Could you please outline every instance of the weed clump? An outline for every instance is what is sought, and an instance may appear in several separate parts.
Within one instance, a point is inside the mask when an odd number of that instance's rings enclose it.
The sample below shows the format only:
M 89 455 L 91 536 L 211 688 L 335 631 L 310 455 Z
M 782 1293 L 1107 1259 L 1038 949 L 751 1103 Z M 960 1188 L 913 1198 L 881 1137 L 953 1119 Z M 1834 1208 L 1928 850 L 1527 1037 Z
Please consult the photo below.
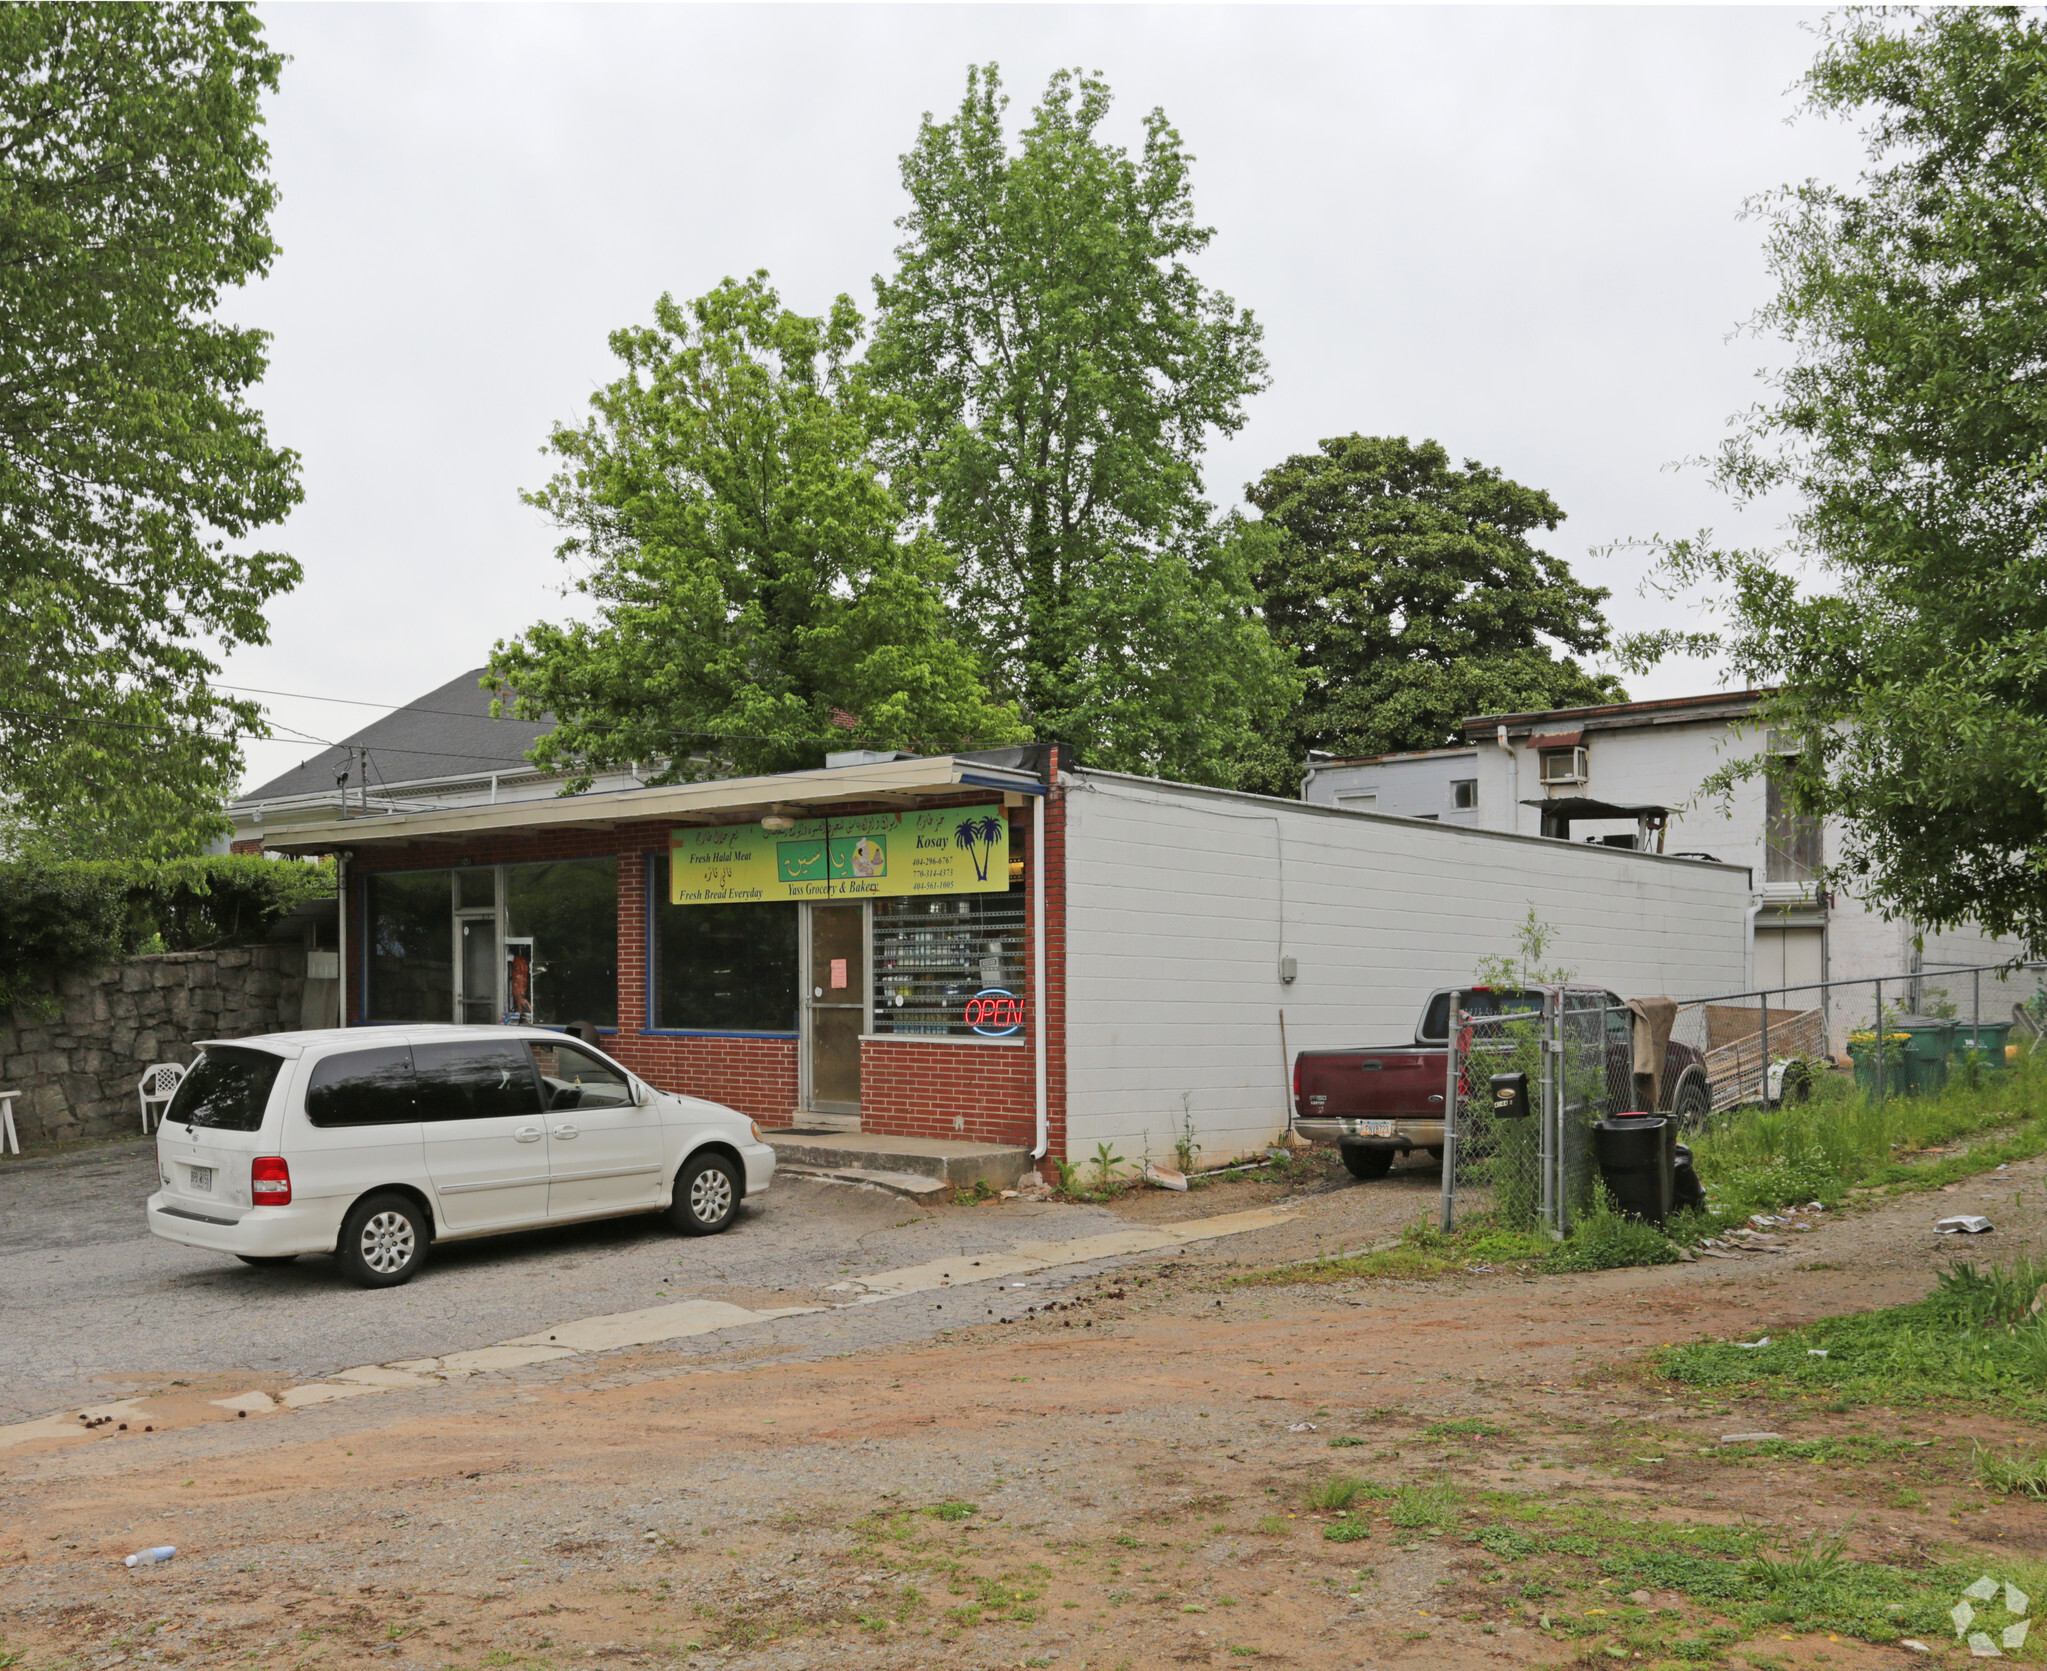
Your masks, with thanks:
M 1554 1245 L 1544 1261 L 1543 1270 L 1554 1273 L 1579 1272 L 1674 1263 L 1682 1258 L 1674 1244 L 1657 1227 L 1622 1215 L 1604 1184 L 1595 1187 L 1593 1209 L 1575 1220 L 1565 1241 Z
M 2001 1495 L 2020 1495 L 2047 1499 L 2047 1452 L 2037 1452 L 2029 1456 L 2016 1452 L 2009 1455 L 1998 1455 L 1978 1445 L 1974 1453 L 1974 1464 L 1978 1479 L 1986 1489 Z
M 1311 1488 L 1306 1495 L 1307 1507 L 1323 1511 L 1347 1510 L 1365 1483 L 1354 1477 L 1335 1474 Z

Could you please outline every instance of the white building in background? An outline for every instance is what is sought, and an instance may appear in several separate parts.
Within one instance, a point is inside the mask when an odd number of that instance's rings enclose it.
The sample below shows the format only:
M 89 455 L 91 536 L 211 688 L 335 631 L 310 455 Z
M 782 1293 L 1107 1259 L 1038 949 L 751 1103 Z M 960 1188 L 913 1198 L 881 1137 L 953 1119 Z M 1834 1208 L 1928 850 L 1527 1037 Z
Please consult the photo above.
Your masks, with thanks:
M 1752 872 L 1749 987 L 1779 989 L 1815 982 L 1922 973 L 1926 989 L 1938 985 L 1941 966 L 2001 962 L 2012 950 L 1989 936 L 1967 931 L 1924 936 L 1908 921 L 1887 921 L 1872 906 L 1838 887 L 1822 889 L 1815 877 L 1833 850 L 1834 830 L 1785 807 L 1777 784 L 1761 777 L 1739 780 L 1728 795 L 1710 794 L 1703 785 L 1723 765 L 1780 745 L 1755 718 L 1768 691 L 1749 690 L 1704 696 L 1467 718 L 1464 746 L 1350 759 L 1311 759 L 1300 793 L 1309 802 L 1498 831 L 1715 860 L 1745 866 Z M 1971 993 L 1964 987 L 1949 995 L 1967 1006 Z

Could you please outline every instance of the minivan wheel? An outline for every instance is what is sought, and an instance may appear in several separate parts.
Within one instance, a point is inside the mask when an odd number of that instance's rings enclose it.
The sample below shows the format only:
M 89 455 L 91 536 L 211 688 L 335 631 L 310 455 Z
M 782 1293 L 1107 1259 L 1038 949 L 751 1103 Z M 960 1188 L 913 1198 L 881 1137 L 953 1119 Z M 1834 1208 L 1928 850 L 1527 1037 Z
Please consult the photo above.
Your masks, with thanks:
M 367 1288 L 395 1287 L 410 1280 L 424 1262 L 431 1234 L 424 1211 L 415 1201 L 401 1194 L 388 1193 L 369 1197 L 354 1206 L 344 1223 L 337 1250 L 340 1267 L 355 1285 Z
M 685 1164 L 677 1178 L 668 1217 L 675 1228 L 685 1235 L 708 1235 L 723 1232 L 734 1220 L 742 1191 L 734 1165 L 725 1156 L 713 1153 L 694 1157 Z
M 294 1262 L 298 1255 L 267 1256 L 235 1255 L 238 1260 L 253 1267 L 263 1268 L 283 1266 Z
M 1343 1146 L 1341 1152 L 1345 1166 L 1355 1178 L 1367 1181 L 1382 1179 L 1388 1175 L 1394 1156 L 1391 1149 L 1369 1149 L 1352 1146 Z

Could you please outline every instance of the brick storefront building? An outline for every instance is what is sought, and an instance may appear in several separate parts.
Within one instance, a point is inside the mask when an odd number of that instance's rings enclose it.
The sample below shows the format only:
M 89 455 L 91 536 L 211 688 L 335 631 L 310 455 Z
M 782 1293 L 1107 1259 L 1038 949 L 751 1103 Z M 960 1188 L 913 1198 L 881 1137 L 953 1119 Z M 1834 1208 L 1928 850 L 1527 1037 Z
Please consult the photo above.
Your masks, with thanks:
M 280 854 L 339 854 L 343 871 L 340 980 L 345 1025 L 524 1020 L 597 1029 L 598 1043 L 653 1085 L 731 1105 L 771 1128 L 829 1126 L 891 1136 L 995 1142 L 1058 1158 L 1091 1158 L 1104 1143 L 1129 1164 L 1192 1144 L 1207 1165 L 1256 1149 L 1287 1126 L 1294 1051 L 1410 1036 L 1420 994 L 1469 980 L 1483 958 L 1510 952 L 1531 908 L 1552 928 L 1551 955 L 1586 979 L 1628 994 L 1734 990 L 1745 978 L 1749 874 L 1741 867 L 1447 825 L 1104 772 L 1074 762 L 1060 744 L 948 757 L 848 756 L 820 771 L 507 801 L 332 810 L 266 808 L 263 845 Z

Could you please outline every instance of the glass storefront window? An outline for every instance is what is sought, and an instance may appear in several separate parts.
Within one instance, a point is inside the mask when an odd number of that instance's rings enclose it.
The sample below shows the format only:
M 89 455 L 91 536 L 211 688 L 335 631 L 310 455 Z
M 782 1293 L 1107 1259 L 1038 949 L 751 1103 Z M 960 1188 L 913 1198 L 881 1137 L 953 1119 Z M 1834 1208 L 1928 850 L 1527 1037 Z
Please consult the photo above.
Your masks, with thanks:
M 368 970 L 367 1019 L 373 1022 L 451 1021 L 454 984 L 452 895 L 449 870 L 428 871 L 374 872 L 367 876 Z
M 505 866 L 506 1008 L 524 1011 L 528 1006 L 517 1003 L 518 957 L 530 956 L 530 1007 L 533 1022 L 549 1026 L 581 1021 L 606 1029 L 617 1026 L 617 860 L 605 857 Z
M 650 909 L 654 930 L 652 954 L 654 1026 L 661 1029 L 793 1034 L 797 1029 L 798 977 L 798 906 L 794 901 L 680 906 L 670 904 L 669 858 L 662 854 L 654 862 Z
M 873 907 L 874 1028 L 875 1033 L 1003 1037 L 1023 1035 L 1027 1004 L 1025 891 L 1019 882 L 1007 893 L 875 900 Z

